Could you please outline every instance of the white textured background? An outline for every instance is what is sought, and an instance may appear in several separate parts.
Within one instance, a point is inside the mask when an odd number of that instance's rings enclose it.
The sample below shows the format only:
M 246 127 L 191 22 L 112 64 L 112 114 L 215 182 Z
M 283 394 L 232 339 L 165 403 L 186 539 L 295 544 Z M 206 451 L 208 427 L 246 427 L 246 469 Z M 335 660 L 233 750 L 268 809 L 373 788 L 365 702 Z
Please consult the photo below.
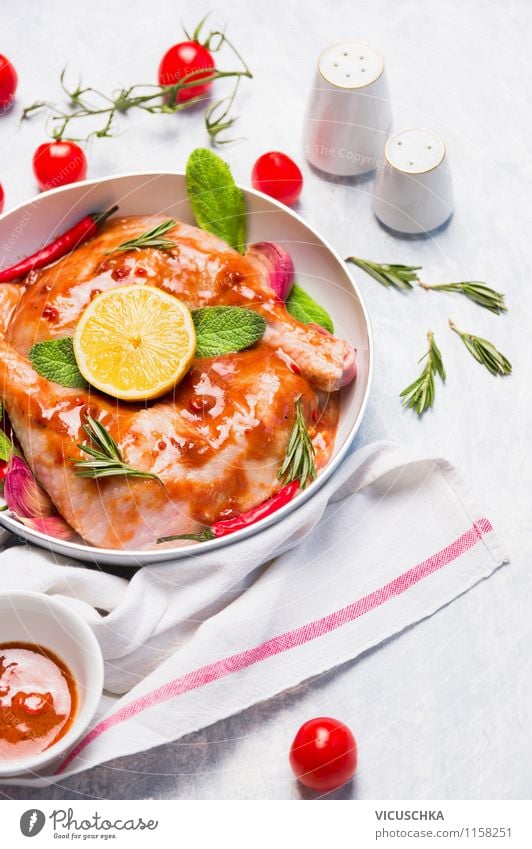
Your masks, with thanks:
M 18 126 L 21 107 L 37 99 L 59 99 L 59 73 L 67 61 L 71 75 L 106 91 L 120 85 L 154 81 L 160 56 L 181 37 L 180 20 L 192 27 L 212 7 L 212 23 L 224 25 L 256 75 L 252 82 L 242 81 L 237 142 L 222 149 L 238 181 L 249 184 L 251 167 L 258 154 L 278 147 L 301 163 L 306 185 L 297 210 L 345 255 L 353 253 L 377 260 L 422 264 L 427 282 L 479 279 L 507 292 L 510 314 L 495 317 L 457 296 L 387 291 L 356 271 L 370 310 L 377 341 L 374 389 L 357 444 L 383 437 L 426 448 L 458 464 L 509 548 L 513 563 L 438 614 L 348 665 L 172 745 L 105 765 L 44 791 L 0 787 L 5 798 L 299 798 L 301 794 L 289 772 L 287 754 L 292 737 L 302 721 L 319 714 L 338 716 L 352 726 L 360 745 L 358 778 L 333 798 L 530 798 L 532 791 L 532 543 L 530 362 L 532 317 L 530 308 L 532 223 L 530 142 L 532 5 L 526 0 L 499 3 L 481 0 L 222 0 L 207 2 L 68 0 L 1 0 L 0 52 L 12 58 L 20 77 L 17 106 L 0 121 L 0 177 L 9 207 L 35 194 L 30 156 L 45 136 L 43 118 Z M 380 229 L 370 209 L 371 178 L 325 181 L 304 164 L 300 150 L 304 109 L 317 55 L 327 43 L 357 37 L 379 47 L 385 56 L 396 126 L 425 125 L 439 131 L 447 143 L 455 182 L 456 214 L 448 227 L 432 239 L 399 239 Z M 189 151 L 207 142 L 200 111 L 173 116 L 127 116 L 120 124 L 127 131 L 117 139 L 92 141 L 88 149 L 90 178 L 134 170 L 183 169 Z M 402 410 L 396 395 L 415 375 L 428 328 L 435 331 L 448 373 L 447 387 L 438 390 L 436 409 L 421 420 Z M 449 315 L 463 328 L 488 337 L 513 361 L 514 376 L 496 380 L 471 359 L 446 325 Z

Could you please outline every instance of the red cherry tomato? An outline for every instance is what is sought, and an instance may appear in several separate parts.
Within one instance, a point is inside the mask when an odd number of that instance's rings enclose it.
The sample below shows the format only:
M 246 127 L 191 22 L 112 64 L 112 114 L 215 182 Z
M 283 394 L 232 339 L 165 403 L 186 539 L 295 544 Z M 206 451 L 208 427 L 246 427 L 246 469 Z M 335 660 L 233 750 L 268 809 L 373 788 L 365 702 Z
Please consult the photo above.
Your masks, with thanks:
M 293 772 L 302 784 L 316 791 L 326 792 L 336 789 L 350 780 L 356 771 L 357 761 L 357 747 L 355 739 L 349 728 L 338 720 L 328 717 L 319 717 L 308 721 L 302 725 L 295 737 L 291 747 L 289 759 Z
M 11 62 L 4 56 L 0 54 L 0 110 L 5 111 L 10 107 L 14 100 L 18 82 L 18 76 Z
M 0 460 L 0 481 L 4 480 L 7 474 L 8 462 L 6 461 Z
M 158 72 L 158 80 L 160 85 L 172 85 L 188 77 L 187 82 L 198 80 L 210 75 L 215 68 L 215 63 L 211 53 L 203 46 L 194 40 L 175 44 L 166 52 L 161 61 Z M 181 89 L 178 93 L 177 98 L 178 102 L 183 103 L 207 93 L 212 85 L 212 81 L 200 85 Z
M 63 140 L 43 143 L 36 150 L 33 157 L 33 170 L 40 190 L 50 189 L 85 179 L 87 172 L 87 160 L 84 152 L 76 143 Z
M 252 184 L 254 188 L 290 206 L 294 204 L 300 196 L 303 185 L 303 176 L 297 164 L 283 152 L 273 151 L 264 154 L 256 161 L 252 171 Z
M 0 183 L 0 214 L 2 213 L 4 206 L 4 191 L 2 186 Z

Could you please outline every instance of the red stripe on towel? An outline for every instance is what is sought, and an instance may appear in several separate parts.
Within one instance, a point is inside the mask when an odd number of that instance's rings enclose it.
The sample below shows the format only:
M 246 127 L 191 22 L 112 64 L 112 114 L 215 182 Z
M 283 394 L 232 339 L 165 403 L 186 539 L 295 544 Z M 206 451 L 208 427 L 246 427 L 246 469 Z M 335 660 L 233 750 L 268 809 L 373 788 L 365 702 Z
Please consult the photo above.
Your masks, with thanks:
M 479 520 L 466 532 L 443 549 L 405 572 L 387 584 L 369 594 L 330 614 L 268 640 L 257 646 L 232 655 L 199 668 L 175 679 L 135 699 L 97 724 L 77 745 L 54 773 L 60 774 L 77 755 L 104 732 L 146 710 L 191 690 L 196 689 L 276 655 L 309 642 L 361 617 L 391 599 L 401 594 L 431 574 L 450 564 L 477 544 L 485 534 L 489 533 L 494 529 L 488 519 L 484 518 Z

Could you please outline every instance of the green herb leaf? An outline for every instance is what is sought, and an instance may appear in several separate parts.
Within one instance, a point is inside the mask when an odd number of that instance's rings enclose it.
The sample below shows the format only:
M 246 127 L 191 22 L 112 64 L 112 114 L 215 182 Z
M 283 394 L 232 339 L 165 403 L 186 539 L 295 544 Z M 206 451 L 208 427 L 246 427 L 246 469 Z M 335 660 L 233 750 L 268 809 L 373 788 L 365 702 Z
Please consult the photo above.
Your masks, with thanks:
M 414 409 L 420 416 L 433 405 L 435 396 L 435 386 L 434 377 L 437 373 L 444 383 L 446 376 L 440 351 L 434 339 L 434 334 L 430 331 L 427 335 L 429 346 L 427 352 L 420 358 L 419 362 L 426 360 L 424 368 L 420 376 L 400 393 L 400 397 L 404 399 L 403 406 Z
M 160 480 L 156 475 L 138 470 L 126 464 L 116 443 L 106 427 L 87 413 L 85 422 L 82 426 L 91 444 L 78 444 L 79 449 L 89 455 L 93 459 L 83 460 L 71 459 L 76 469 L 76 476 L 86 478 L 100 478 L 112 476 L 124 476 Z
M 453 331 L 459 335 L 467 349 L 478 362 L 486 367 L 491 374 L 495 376 L 502 375 L 500 376 L 510 375 L 512 371 L 512 366 L 508 359 L 488 340 L 460 330 L 450 319 L 449 325 Z
M 49 380 L 69 388 L 87 388 L 88 384 L 79 370 L 74 353 L 72 336 L 37 343 L 30 349 L 29 358 L 32 365 L 37 372 Z
M 400 290 L 407 291 L 413 288 L 412 281 L 418 280 L 417 273 L 421 268 L 421 266 L 411 266 L 400 264 L 384 264 L 372 262 L 372 261 L 352 256 L 346 258 L 346 261 L 354 264 L 376 280 L 386 288 L 393 287 Z
M 189 200 L 198 225 L 205 230 L 219 237 L 241 253 L 246 251 L 247 210 L 243 192 L 236 186 L 228 165 L 209 149 L 199 148 L 192 152 L 187 162 L 186 175 L 186 183 Z
M 291 315 L 303 324 L 308 324 L 313 323 L 319 325 L 331 333 L 334 333 L 334 324 L 332 319 L 325 309 L 320 305 L 302 288 L 295 283 L 286 302 L 286 308 Z
M 11 440 L 1 428 L 0 431 L 0 460 L 7 462 L 15 451 L 15 448 Z M 0 401 L 0 420 L 3 416 L 4 409 L 2 403 Z
M 460 293 L 475 303 L 488 310 L 494 313 L 499 314 L 507 311 L 504 293 L 498 292 L 480 281 L 468 281 L 455 283 L 429 285 L 421 282 L 419 286 L 428 291 L 434 291 L 454 293 Z
M 176 247 L 176 243 L 171 240 L 163 238 L 164 234 L 176 226 L 177 222 L 173 219 L 168 219 L 136 237 L 126 241 L 113 248 L 109 249 L 104 253 L 109 254 L 117 252 L 146 248 L 155 248 L 161 250 L 168 250 Z
M 301 396 L 297 396 L 295 400 L 295 420 L 289 438 L 286 454 L 277 476 L 285 485 L 295 480 L 299 480 L 301 489 L 305 488 L 307 484 L 316 478 L 316 471 L 314 459 L 315 455 L 315 450 L 307 429 L 301 406 Z
M 216 538 L 216 534 L 212 531 L 210 527 L 206 527 L 202 532 L 197 533 L 172 535 L 158 538 L 156 542 L 158 544 L 165 543 L 171 541 L 184 539 L 199 542 L 209 541 Z
M 2 429 L 0 431 L 0 460 L 7 462 L 10 458 L 14 450 L 14 447 L 12 442 Z
M 214 306 L 197 309 L 191 312 L 196 331 L 196 357 L 211 357 L 239 351 L 249 347 L 262 338 L 266 328 L 266 322 L 263 317 L 256 312 L 244 308 L 228 306 Z

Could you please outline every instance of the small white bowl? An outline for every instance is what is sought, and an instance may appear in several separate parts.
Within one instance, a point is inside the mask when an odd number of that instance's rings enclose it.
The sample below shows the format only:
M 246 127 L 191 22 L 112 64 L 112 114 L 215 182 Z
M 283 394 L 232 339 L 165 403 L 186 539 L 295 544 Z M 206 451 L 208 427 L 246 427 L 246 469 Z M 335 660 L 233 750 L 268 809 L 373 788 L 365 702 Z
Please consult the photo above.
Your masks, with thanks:
M 443 225 L 450 217 L 453 211 L 453 195 L 451 175 L 444 143 L 437 134 L 424 128 L 406 128 L 391 135 L 386 142 L 384 153 L 384 161 L 377 174 L 373 192 L 373 210 L 378 219 L 392 230 L 407 234 L 417 234 L 429 232 Z
M 101 649 L 90 627 L 66 605 L 52 597 L 40 593 L 27 591 L 0 592 L 0 644 L 23 642 L 34 644 L 50 650 L 68 667 L 76 683 L 78 700 L 77 709 L 72 725 L 65 735 L 48 749 L 34 756 L 9 760 L 0 760 L 0 778 L 30 773 L 40 772 L 62 756 L 71 748 L 86 730 L 94 716 L 102 694 L 104 671 Z

